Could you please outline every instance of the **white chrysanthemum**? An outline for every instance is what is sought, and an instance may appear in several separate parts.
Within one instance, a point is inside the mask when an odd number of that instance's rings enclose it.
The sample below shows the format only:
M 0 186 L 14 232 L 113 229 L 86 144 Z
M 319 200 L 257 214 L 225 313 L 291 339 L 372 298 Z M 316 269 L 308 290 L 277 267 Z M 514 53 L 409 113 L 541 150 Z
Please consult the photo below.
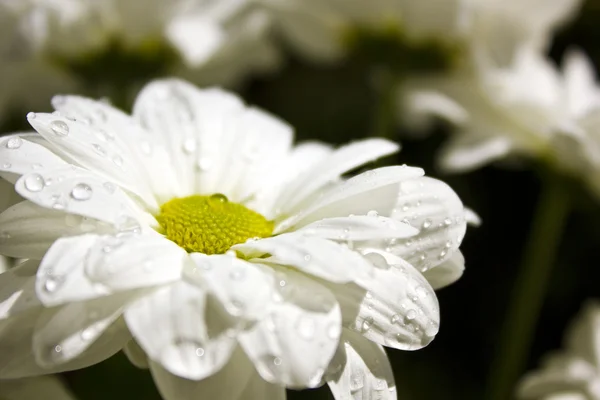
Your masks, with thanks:
M 595 302 L 590 302 L 583 310 L 570 327 L 565 338 L 565 349 L 548 357 L 540 369 L 529 373 L 520 382 L 518 390 L 518 397 L 524 399 L 547 400 L 600 400 L 600 306 Z
M 443 182 L 423 176 L 422 169 L 403 166 L 382 167 L 346 179 L 341 176 L 379 157 L 396 152 L 399 146 L 383 139 L 367 139 L 334 149 L 314 141 L 294 146 L 292 129 L 285 123 L 257 109 L 246 107 L 236 96 L 216 89 L 200 90 L 184 82 L 171 80 L 151 82 L 139 95 L 131 117 L 104 103 L 69 95 L 54 98 L 55 114 L 30 113 L 28 119 L 37 132 L 6 137 L 0 144 L 0 170 L 25 200 L 0 214 L 0 253 L 30 260 L 0 276 L 0 353 L 0 378 L 12 378 L 79 368 L 101 361 L 123 348 L 135 365 L 149 366 L 165 399 L 187 399 L 204 392 L 216 399 L 283 398 L 284 387 L 314 387 L 326 380 L 340 399 L 352 392 L 395 399 L 393 376 L 381 345 L 409 350 L 425 347 L 438 332 L 439 312 L 434 290 L 457 280 L 465 265 L 458 248 L 465 232 L 465 211 L 457 195 Z
M 267 37 L 269 22 L 265 12 L 250 8 L 246 1 L 228 0 L 207 3 L 201 0 L 148 1 L 142 0 L 109 0 L 105 1 L 83 0 L 0 0 L 0 111 L 12 107 L 42 107 L 53 93 L 80 90 L 81 77 L 73 72 L 72 64 L 79 67 L 89 59 L 118 50 L 133 58 L 137 55 L 144 61 L 156 52 L 160 52 L 165 70 L 158 72 L 174 74 L 203 82 L 232 84 L 252 72 L 269 70 L 277 64 L 278 58 Z M 179 59 L 167 59 L 167 49 L 174 51 Z M 104 73 L 108 82 L 115 71 L 107 69 Z
M 600 116 L 600 91 L 594 77 L 593 67 L 582 53 L 574 51 L 567 54 L 562 74 L 542 55 L 527 46 L 521 49 L 513 64 L 506 68 L 484 68 L 478 71 L 462 71 L 450 76 L 421 82 L 419 86 L 426 85 L 428 89 L 411 91 L 408 97 L 409 106 L 414 112 L 440 115 L 458 125 L 457 131 L 443 150 L 441 162 L 442 166 L 451 171 L 471 170 L 487 163 L 510 155 L 529 156 L 548 159 L 562 169 L 590 180 L 594 188 L 600 188 L 597 171 L 600 166 L 600 143 L 598 139 L 597 121 Z
M 272 13 L 275 26 L 288 41 L 303 53 L 318 59 L 336 59 L 347 51 L 346 44 L 347 34 L 356 29 L 375 32 L 384 32 L 393 27 L 410 42 L 427 44 L 434 42 L 449 44 L 453 48 L 467 48 L 474 46 L 501 60 L 509 59 L 517 44 L 524 42 L 546 45 L 551 31 L 564 22 L 579 8 L 581 0 L 561 0 L 549 2 L 542 0 L 435 0 L 431 1 L 411 0 L 374 0 L 369 2 L 346 0 L 255 0 Z

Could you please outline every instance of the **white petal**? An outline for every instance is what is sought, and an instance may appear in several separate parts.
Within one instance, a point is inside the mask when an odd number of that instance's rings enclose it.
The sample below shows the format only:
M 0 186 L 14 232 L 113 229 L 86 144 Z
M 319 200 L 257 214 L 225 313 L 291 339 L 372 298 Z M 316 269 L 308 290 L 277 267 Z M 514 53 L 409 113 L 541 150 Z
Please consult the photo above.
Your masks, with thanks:
M 296 233 L 291 233 L 244 243 L 231 248 L 242 253 L 249 259 L 253 259 L 257 262 L 268 262 L 293 267 L 305 273 L 333 282 L 342 283 L 351 281 L 359 277 L 369 276 L 373 267 L 357 253 L 344 246 L 329 240 L 313 237 L 309 237 Z M 268 259 L 263 257 L 269 253 Z
M 545 365 L 541 370 L 528 373 L 520 382 L 517 391 L 519 398 L 528 399 L 535 399 L 544 398 L 559 393 L 564 393 L 581 394 L 588 393 L 588 387 L 597 377 L 597 372 L 594 366 L 577 357 L 565 354 L 554 354 L 545 361 Z
M 77 400 L 75 397 L 67 388 L 58 377 L 52 376 L 41 376 L 39 377 L 27 378 L 2 382 L 2 389 L 0 390 L 3 400 L 15 400 L 38 399 L 42 398 L 48 400 Z
M 288 270 L 280 273 L 281 298 L 270 307 L 268 316 L 238 336 L 238 340 L 262 377 L 269 382 L 295 388 L 314 387 L 320 384 L 325 369 L 329 363 L 336 349 L 341 329 L 341 318 L 339 308 L 331 292 L 315 281 L 303 275 Z
M 456 251 L 452 256 L 441 264 L 427 270 L 423 274 L 432 287 L 437 290 L 447 286 L 458 280 L 463 274 L 465 267 L 465 261 L 464 257 L 460 251 Z
M 0 351 L 3 355 L 0 359 L 0 379 L 13 379 L 30 376 L 53 373 L 83 368 L 100 362 L 110 357 L 120 350 L 130 337 L 129 333 L 121 320 L 117 320 L 110 329 L 92 343 L 90 347 L 78 357 L 62 364 L 47 368 L 39 366 L 34 355 L 32 347 L 35 333 L 38 328 L 38 321 L 46 321 L 48 313 L 52 314 L 56 311 L 39 308 L 0 322 Z
M 44 256 L 37 275 L 36 290 L 41 301 L 48 306 L 60 304 L 67 302 L 104 296 L 115 291 L 147 287 L 171 282 L 180 278 L 184 260 L 188 254 L 173 243 L 157 235 L 136 235 L 117 237 L 88 234 L 74 237 L 59 239 Z
M 0 320 L 5 319 L 33 308 L 41 306 L 42 304 L 37 297 L 35 291 L 35 277 L 39 265 L 39 261 L 29 260 L 0 274 Z
M 252 108 L 247 108 L 235 119 L 231 121 L 229 128 L 235 131 L 235 144 L 228 150 L 229 164 L 219 186 L 219 191 L 231 195 L 234 201 L 241 201 L 245 199 L 252 199 L 247 203 L 250 208 L 262 201 L 264 188 L 274 170 L 278 168 L 288 155 L 293 137 L 292 128 L 284 122 L 260 110 Z
M 131 363 L 137 367 L 141 369 L 149 369 L 149 361 L 147 356 L 143 349 L 139 345 L 135 340 L 136 339 L 132 339 L 124 346 L 123 351 Z
M 384 139 L 365 139 L 344 146 L 332 152 L 328 157 L 297 177 L 286 189 L 277 203 L 276 207 L 282 209 L 284 213 L 288 213 L 292 211 L 312 194 L 330 183 L 339 179 L 341 175 L 368 162 L 373 161 L 381 157 L 397 152 L 399 149 L 399 145 Z
M 126 302 L 130 301 L 134 298 L 134 294 L 126 293 L 83 302 L 71 303 L 62 307 L 58 307 L 47 310 L 37 321 L 32 343 L 33 351 L 38 365 L 47 368 L 62 364 L 79 356 L 106 332 L 106 335 L 119 334 L 115 331 L 119 329 L 127 333 L 120 346 L 124 346 L 129 335 L 126 329 L 122 327 L 117 328 L 119 324 L 112 325 L 121 314 Z
M 208 256 L 197 253 L 191 253 L 194 267 L 185 269 L 184 278 L 192 282 L 198 282 L 215 296 L 230 314 L 237 317 L 241 317 L 251 320 L 261 319 L 265 314 L 274 294 L 274 280 L 271 274 L 265 272 L 256 265 L 229 255 L 218 255 Z
M 407 238 L 418 234 L 419 230 L 405 223 L 386 217 L 354 216 L 350 217 L 346 217 L 328 218 L 315 222 L 303 227 L 296 232 L 328 239 L 357 241 L 375 239 Z
M 279 233 L 326 218 L 337 217 L 345 217 L 351 214 L 360 215 L 365 215 L 370 211 L 375 211 L 382 215 L 389 216 L 396 204 L 398 195 L 398 183 L 403 181 L 410 180 L 424 175 L 423 169 L 403 166 L 394 166 L 381 168 L 363 173 L 347 180 L 322 193 L 322 195 L 306 208 L 277 224 L 275 228 L 275 233 Z
M 117 186 L 113 183 L 102 179 L 85 170 L 75 167 L 66 167 L 58 169 L 30 173 L 22 176 L 15 185 L 16 191 L 26 199 L 43 207 L 92 218 L 112 224 L 119 228 L 119 225 L 130 225 L 134 223 L 129 220 L 145 220 L 149 217 Z
M 235 340 L 230 335 L 219 316 L 215 316 L 212 324 L 208 323 L 210 303 L 206 303 L 206 294 L 199 288 L 183 282 L 178 282 L 161 288 L 130 305 L 125 313 L 127 323 L 136 340 L 152 360 L 160 364 L 171 373 L 183 378 L 196 380 L 205 378 L 219 371 L 228 361 L 236 345 Z
M 513 143 L 508 137 L 502 136 L 496 136 L 488 137 L 480 135 L 466 133 L 454 136 L 444 147 L 440 156 L 440 164 L 443 169 L 452 172 L 467 172 L 475 169 L 502 158 L 513 150 Z
M 329 386 L 336 400 L 396 400 L 396 388 L 393 373 L 387 356 L 382 347 L 348 330 L 344 330 L 338 351 L 344 352 L 346 361 L 342 371 L 333 379 L 328 380 Z
M 0 144 L 0 158 L 2 162 L 0 165 L 0 171 L 7 172 L 2 175 L 14 184 L 17 178 L 21 175 L 39 170 L 51 169 L 67 165 L 66 162 L 46 148 L 40 145 L 26 139 L 33 135 L 40 136 L 37 134 L 18 134 L 6 136 Z
M 368 339 L 385 346 L 406 350 L 415 350 L 423 347 L 430 343 L 438 332 L 439 324 L 439 306 L 433 289 L 421 274 L 405 261 L 388 253 L 375 251 L 365 256 L 381 267 L 373 269 L 373 277 L 364 279 L 357 279 L 355 283 L 340 285 L 328 284 L 341 306 L 344 324 L 347 328 L 360 333 Z
M 564 64 L 564 69 L 566 96 L 567 105 L 572 116 L 576 118 L 582 116 L 591 109 L 600 104 L 600 91 L 596 85 L 594 68 L 589 59 L 581 51 L 575 50 L 571 50 L 566 53 Z
M 373 242 L 364 246 L 368 247 L 375 247 L 383 249 L 396 255 L 423 271 L 440 264 L 451 257 L 458 248 L 461 243 L 466 231 L 466 223 L 464 217 L 464 208 L 461 201 L 453 190 L 443 182 L 429 177 L 424 177 L 400 183 L 400 194 L 397 199 L 397 204 L 391 217 L 398 220 L 406 222 L 420 230 L 419 234 L 410 238 L 385 241 L 381 241 L 375 246 Z M 358 243 L 355 247 L 360 249 L 364 244 Z
M 588 301 L 575 319 L 571 324 L 566 335 L 566 343 L 572 353 L 586 360 L 593 365 L 600 366 L 600 306 L 597 301 Z
M 215 399 L 240 400 L 246 400 L 245 394 L 246 386 L 252 377 L 256 373 L 251 363 L 243 352 L 237 347 L 233 353 L 229 362 L 219 371 L 213 375 L 201 380 L 188 380 L 172 374 L 158 363 L 154 362 L 149 363 L 152 374 L 160 393 L 165 400 L 197 400 L 201 398 Z M 248 400 L 252 400 L 251 396 Z
M 154 81 L 145 87 L 137 97 L 133 112 L 134 116 L 152 135 L 154 141 L 169 150 L 172 168 L 176 171 L 176 177 L 183 192 L 179 196 L 191 195 L 200 191 L 204 193 L 216 193 L 223 172 L 228 167 L 229 159 L 225 156 L 228 149 L 235 145 L 233 131 L 229 129 L 229 124 L 243 109 L 243 104 L 236 96 L 214 89 L 202 91 L 185 82 L 173 79 Z
M 415 118 L 414 113 L 419 117 L 422 115 L 433 115 L 441 117 L 453 123 L 458 124 L 466 122 L 469 116 L 468 111 L 451 98 L 442 93 L 431 90 L 421 90 L 408 93 L 406 100 L 408 102 L 407 106 L 410 111 L 410 118 Z
M 165 35 L 169 41 L 180 53 L 188 65 L 196 67 L 208 61 L 221 47 L 226 39 L 226 36 L 221 27 L 214 21 L 204 15 L 190 14 L 192 15 L 183 15 L 170 21 L 166 28 Z
M 63 117 L 50 114 L 38 113 L 33 118 L 31 115 L 28 119 L 31 125 L 48 141 L 59 151 L 71 160 L 109 181 L 113 182 L 134 193 L 146 202 L 149 207 L 158 208 L 154 197 L 138 174 L 136 161 L 132 157 L 127 148 L 110 140 L 101 140 L 106 137 L 106 133 L 79 121 L 73 121 Z
M 479 227 L 480 226 L 482 222 L 480 216 L 473 210 L 465 206 L 464 211 L 464 217 L 466 222 L 470 225 L 475 227 Z
M 114 231 L 113 227 L 103 222 L 87 217 L 71 214 L 67 214 L 63 211 L 44 208 L 29 201 L 22 201 L 0 214 L 0 223 L 3 235 L 0 241 L 0 253 L 17 258 L 24 258 L 41 259 L 53 243 L 61 237 L 74 236 L 88 232 L 105 233 L 110 233 Z

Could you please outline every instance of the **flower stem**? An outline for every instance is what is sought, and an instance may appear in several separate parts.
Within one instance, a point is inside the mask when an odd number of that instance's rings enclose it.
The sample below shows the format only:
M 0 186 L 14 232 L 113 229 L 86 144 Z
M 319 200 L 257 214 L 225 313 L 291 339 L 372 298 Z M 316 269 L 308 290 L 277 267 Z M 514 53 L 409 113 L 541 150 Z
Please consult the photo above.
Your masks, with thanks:
M 544 298 L 552 267 L 554 263 L 562 232 L 570 210 L 568 192 L 561 179 L 554 176 L 546 178 L 535 214 L 529 238 L 526 244 L 520 268 L 518 272 L 502 330 L 496 356 L 489 374 L 489 384 L 486 398 L 490 400 L 505 400 L 513 398 L 515 382 L 523 372 L 539 314 Z

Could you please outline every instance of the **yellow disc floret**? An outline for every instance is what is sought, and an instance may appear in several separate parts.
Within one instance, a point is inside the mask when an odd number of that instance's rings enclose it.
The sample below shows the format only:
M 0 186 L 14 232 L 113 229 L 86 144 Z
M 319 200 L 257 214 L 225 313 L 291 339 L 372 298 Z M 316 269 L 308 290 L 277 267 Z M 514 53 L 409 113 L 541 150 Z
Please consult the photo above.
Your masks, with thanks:
M 206 254 L 223 254 L 233 245 L 244 242 L 250 238 L 271 236 L 274 224 L 260 214 L 253 211 L 240 204 L 229 202 L 226 196 L 218 193 L 211 196 L 201 196 L 197 195 L 181 198 L 175 198 L 162 205 L 160 213 L 157 218 L 166 237 L 189 252 L 198 252 Z

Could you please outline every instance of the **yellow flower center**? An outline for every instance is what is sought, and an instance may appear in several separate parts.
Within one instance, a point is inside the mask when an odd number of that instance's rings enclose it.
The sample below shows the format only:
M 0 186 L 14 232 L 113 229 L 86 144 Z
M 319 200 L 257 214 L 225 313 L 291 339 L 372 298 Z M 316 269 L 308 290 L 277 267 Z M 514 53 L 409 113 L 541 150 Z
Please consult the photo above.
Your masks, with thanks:
M 226 196 L 218 193 L 211 196 L 201 196 L 197 195 L 173 199 L 162 205 L 160 214 L 156 217 L 161 226 L 166 237 L 189 252 L 198 252 L 206 254 L 223 254 L 232 246 L 255 237 L 261 238 L 270 236 L 275 225 L 260 214 L 253 211 L 240 204 L 229 202 Z

